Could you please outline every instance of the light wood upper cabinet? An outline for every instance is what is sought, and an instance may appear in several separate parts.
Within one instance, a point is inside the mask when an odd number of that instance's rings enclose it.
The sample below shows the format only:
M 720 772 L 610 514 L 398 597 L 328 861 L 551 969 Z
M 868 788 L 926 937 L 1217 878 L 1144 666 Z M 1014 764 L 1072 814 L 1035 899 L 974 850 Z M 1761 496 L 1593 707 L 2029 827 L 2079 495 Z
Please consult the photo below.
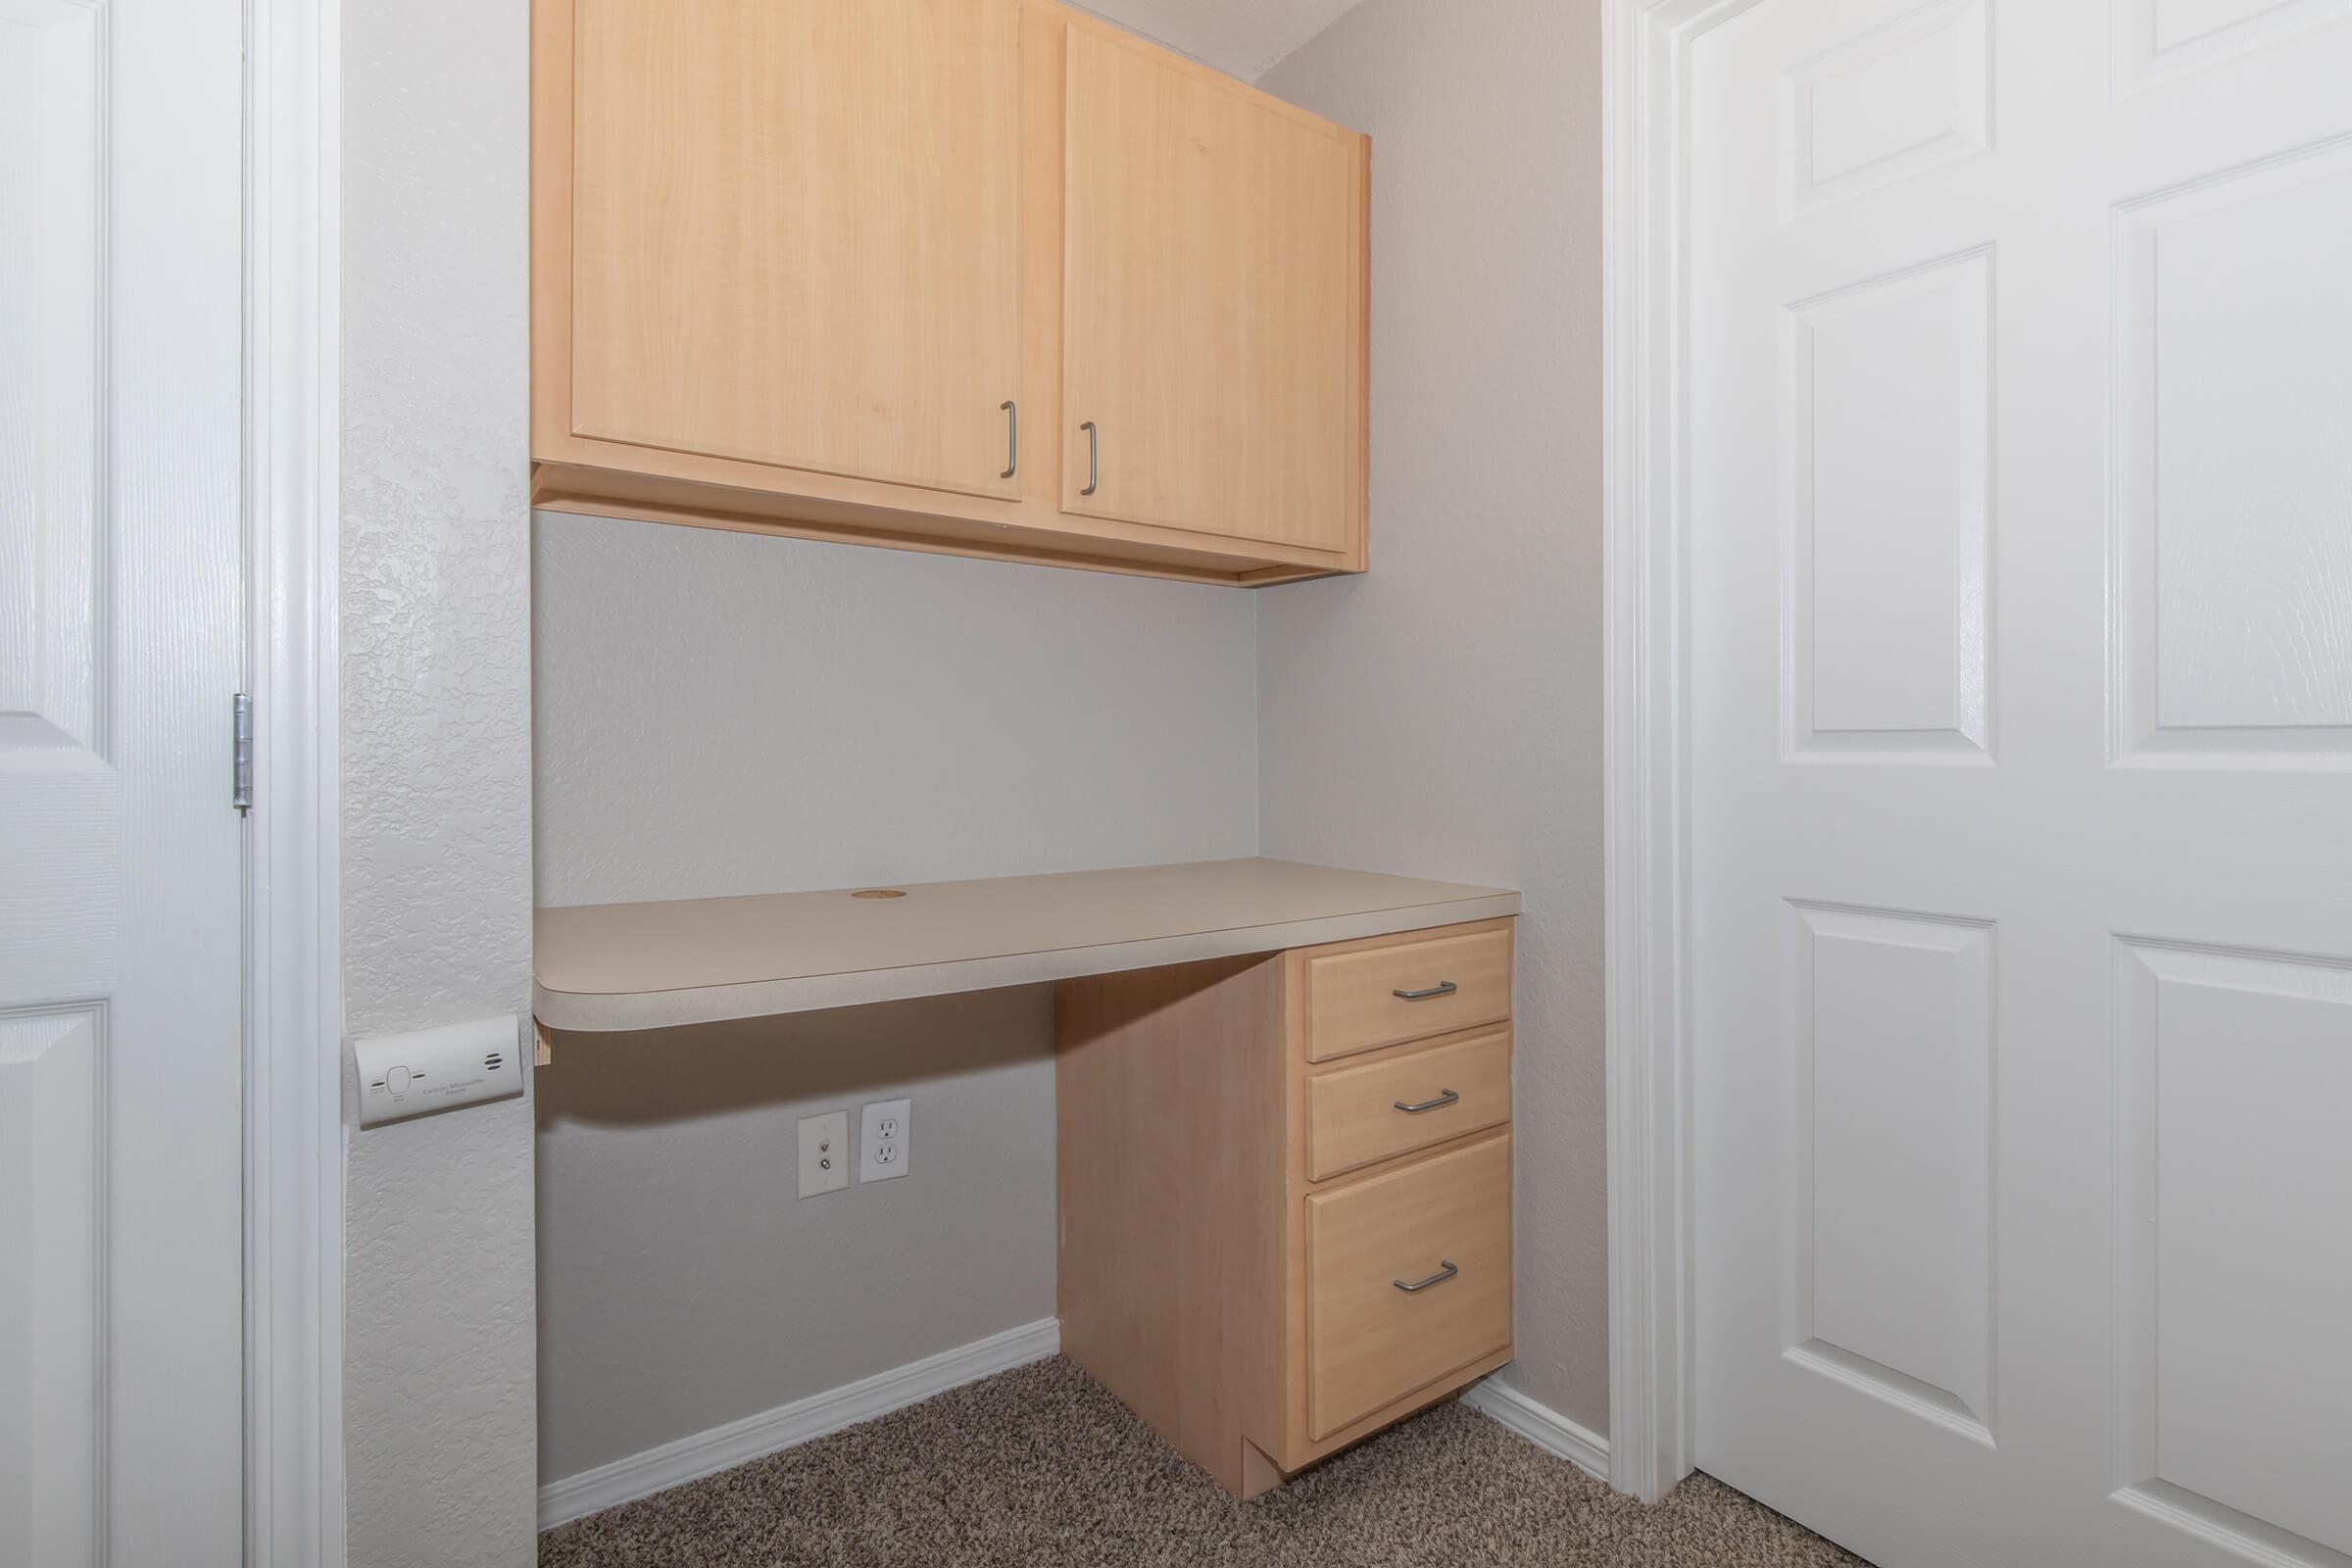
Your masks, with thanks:
M 1067 61 L 1064 311 L 1064 509 L 1089 515 L 1341 552 L 1352 534 L 1363 292 L 1363 139 L 1131 38 L 1073 28 Z
M 571 429 L 595 438 L 976 494 L 1013 495 L 1005 403 L 1020 394 L 1020 0 L 577 0 Z
M 546 508 L 1237 584 L 1275 582 L 1365 568 L 1366 139 L 1046 0 L 533 0 L 533 505 Z

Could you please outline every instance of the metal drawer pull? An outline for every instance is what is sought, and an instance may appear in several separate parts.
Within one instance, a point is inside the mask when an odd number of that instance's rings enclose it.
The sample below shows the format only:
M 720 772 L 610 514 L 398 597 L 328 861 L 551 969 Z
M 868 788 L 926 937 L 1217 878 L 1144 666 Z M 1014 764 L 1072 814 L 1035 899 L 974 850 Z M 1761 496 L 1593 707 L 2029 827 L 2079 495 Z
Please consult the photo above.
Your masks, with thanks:
M 1459 1269 L 1448 1261 L 1441 1260 L 1441 1268 L 1439 1272 L 1417 1282 L 1411 1283 L 1395 1279 L 1392 1284 L 1400 1291 L 1409 1294 L 1418 1293 L 1454 1277 L 1459 1273 Z
M 1395 1108 L 1409 1114 L 1419 1113 L 1458 1102 L 1461 1097 L 1456 1092 L 1446 1089 L 1442 1091 L 1438 1097 L 1415 1103 L 1410 1103 L 1399 1101 L 1395 1102 Z
M 1096 492 L 1099 481 L 1099 430 L 1097 424 L 1092 420 L 1083 422 L 1081 427 L 1089 436 L 1089 481 L 1079 494 L 1090 496 Z
M 1419 1001 L 1453 995 L 1459 989 L 1452 981 L 1443 981 L 1434 986 L 1418 990 L 1394 989 L 1392 995 L 1398 1000 Z
M 1008 415 L 1008 450 L 1007 466 L 1001 474 L 1002 479 L 1013 477 L 1017 469 L 1018 450 L 1017 408 L 1015 402 L 1008 400 L 1001 404 L 1001 410 Z

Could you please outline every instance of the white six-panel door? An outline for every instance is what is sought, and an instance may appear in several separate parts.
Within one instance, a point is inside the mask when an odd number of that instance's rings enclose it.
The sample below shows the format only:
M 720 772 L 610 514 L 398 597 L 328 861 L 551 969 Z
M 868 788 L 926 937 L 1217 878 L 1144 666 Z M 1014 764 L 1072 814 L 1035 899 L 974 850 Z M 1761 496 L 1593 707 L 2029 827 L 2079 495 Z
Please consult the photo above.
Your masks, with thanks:
M 229 710 L 240 662 L 241 9 L 235 0 L 0 0 L 0 1568 L 235 1564 L 241 1553 L 240 825 L 229 804 Z
M 1698 1282 L 1698 1463 L 1885 1565 L 2352 1566 L 2352 2 L 2332 0 L 1756 0 L 1691 45 L 1687 450 L 1691 539 L 1691 879 Z

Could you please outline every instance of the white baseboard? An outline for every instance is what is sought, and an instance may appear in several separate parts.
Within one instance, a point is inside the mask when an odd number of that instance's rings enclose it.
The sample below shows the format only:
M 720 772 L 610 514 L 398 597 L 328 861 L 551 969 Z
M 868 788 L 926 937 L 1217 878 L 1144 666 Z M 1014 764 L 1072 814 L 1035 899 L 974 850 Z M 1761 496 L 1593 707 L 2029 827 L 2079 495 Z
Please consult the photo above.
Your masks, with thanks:
M 1602 1482 L 1608 1482 L 1608 1440 L 1491 1377 L 1474 1386 L 1462 1396 L 1462 1402 L 1479 1410 L 1546 1450 L 1573 1463 Z
M 980 1378 L 1055 1354 L 1059 1347 L 1059 1321 L 1048 1318 L 637 1453 L 541 1487 L 537 1502 L 541 1530 L 653 1494 L 873 1418 Z

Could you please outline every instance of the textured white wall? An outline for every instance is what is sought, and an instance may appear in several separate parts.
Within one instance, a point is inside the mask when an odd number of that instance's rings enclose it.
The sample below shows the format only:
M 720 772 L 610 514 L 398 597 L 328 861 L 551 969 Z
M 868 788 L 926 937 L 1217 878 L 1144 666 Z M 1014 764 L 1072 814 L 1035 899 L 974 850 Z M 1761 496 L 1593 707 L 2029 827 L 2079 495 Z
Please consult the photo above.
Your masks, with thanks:
M 1605 1433 L 1607 1398 L 1601 988 L 1599 520 L 1599 8 L 1597 0 L 1367 0 L 1262 77 L 1260 86 L 1373 135 L 1372 571 L 1364 576 L 1273 589 L 1260 596 L 1261 842 L 1264 854 L 1516 887 L 1524 892 L 1517 991 L 1517 1358 L 1503 1378 L 1567 1416 Z
M 363 1036 L 529 1008 L 531 893 L 526 438 L 527 7 L 523 0 L 347 0 L 343 7 L 342 799 L 346 1027 Z M 528 1104 L 512 1102 L 352 1135 L 348 1168 L 346 1431 L 351 1562 L 358 1568 L 530 1564 L 535 1558 L 532 1121 Z
M 1239 591 L 543 513 L 535 522 L 538 882 L 548 905 L 686 897 L 1250 855 L 1256 846 L 1256 601 Z M 539 1075 L 542 1474 L 549 1481 L 1054 1313 L 1054 1174 L 1051 993 L 1041 987 L 644 1036 L 564 1037 L 555 1065 Z M 907 1179 L 795 1201 L 795 1124 L 800 1115 L 905 1094 L 914 1098 L 913 1162 Z

